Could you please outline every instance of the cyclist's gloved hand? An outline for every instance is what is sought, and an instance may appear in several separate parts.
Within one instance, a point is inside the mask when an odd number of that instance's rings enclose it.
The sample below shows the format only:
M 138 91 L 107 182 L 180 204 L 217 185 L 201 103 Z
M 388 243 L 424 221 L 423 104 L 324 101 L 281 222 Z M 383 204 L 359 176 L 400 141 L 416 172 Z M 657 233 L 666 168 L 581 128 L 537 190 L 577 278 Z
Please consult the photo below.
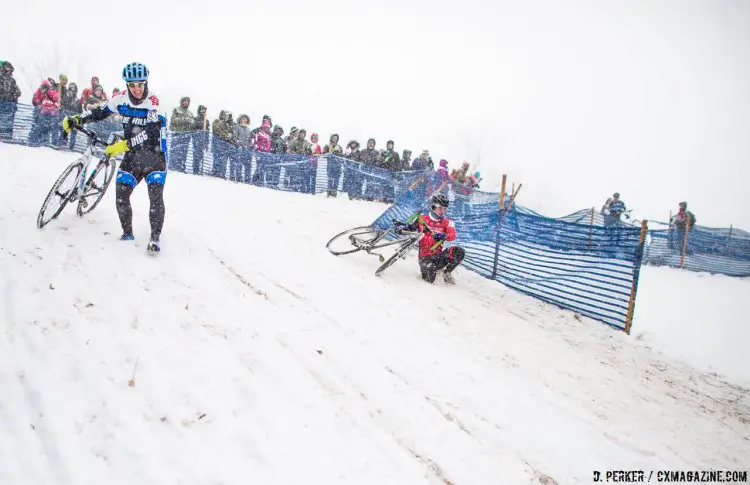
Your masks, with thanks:
M 127 140 L 121 140 L 107 146 L 105 150 L 105 154 L 111 157 L 115 157 L 128 151 L 129 149 L 127 144 Z
M 412 224 L 403 224 L 398 227 L 398 232 L 400 233 L 404 231 L 415 231 L 415 227 L 414 223 L 410 223 Z
M 72 115 L 72 116 L 64 118 L 62 124 L 63 129 L 66 134 L 69 134 L 71 130 L 78 126 L 82 124 L 80 116 L 76 115 Z
M 434 233 L 433 238 L 436 242 L 440 242 L 445 240 L 446 239 L 446 235 L 445 233 L 437 232 L 438 233 Z

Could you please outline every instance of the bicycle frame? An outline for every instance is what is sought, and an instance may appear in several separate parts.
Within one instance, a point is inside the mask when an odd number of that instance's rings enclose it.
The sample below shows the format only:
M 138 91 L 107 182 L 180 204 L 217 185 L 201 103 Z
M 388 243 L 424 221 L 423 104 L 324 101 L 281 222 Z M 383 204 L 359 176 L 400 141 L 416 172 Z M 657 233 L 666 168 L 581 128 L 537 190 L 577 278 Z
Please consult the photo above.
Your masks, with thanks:
M 83 161 L 83 167 L 76 182 L 76 190 L 71 200 L 75 200 L 81 197 L 85 192 L 87 184 L 93 179 L 103 166 L 109 163 L 109 157 L 104 154 L 100 157 L 99 161 L 93 171 L 89 174 L 87 173 L 94 155 L 93 148 L 96 144 L 106 148 L 107 143 L 101 140 L 96 133 L 82 127 L 76 127 L 75 129 L 83 133 L 89 138 L 89 143 L 79 160 Z M 115 134 L 115 140 L 122 138 Z

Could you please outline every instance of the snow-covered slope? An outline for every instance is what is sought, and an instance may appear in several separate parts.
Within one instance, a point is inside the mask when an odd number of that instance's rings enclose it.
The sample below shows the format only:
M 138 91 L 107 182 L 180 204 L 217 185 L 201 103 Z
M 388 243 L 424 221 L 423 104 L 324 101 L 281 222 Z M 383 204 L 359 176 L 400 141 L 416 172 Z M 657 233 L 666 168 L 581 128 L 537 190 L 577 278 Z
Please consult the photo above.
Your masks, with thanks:
M 332 257 L 323 245 L 335 232 L 371 221 L 385 208 L 376 204 L 276 192 L 217 180 L 170 173 L 166 191 L 167 213 L 161 257 L 151 259 L 143 253 L 148 231 L 146 190 L 139 186 L 134 193 L 136 243 L 120 243 L 112 189 L 95 212 L 80 220 L 69 210 L 41 232 L 35 228 L 36 213 L 49 186 L 72 155 L 49 150 L 0 145 L 0 322 L 0 484 L 157 483 L 161 484 L 320 483 L 467 484 L 540 482 L 545 474 L 562 483 L 591 483 L 591 470 L 608 468 L 659 469 L 747 468 L 750 451 L 750 404 L 747 391 L 650 348 L 661 340 L 638 339 L 518 294 L 466 271 L 458 270 L 458 287 L 421 283 L 415 261 L 400 262 L 379 278 L 373 276 L 377 261 L 366 255 Z M 643 282 L 642 292 L 661 291 Z

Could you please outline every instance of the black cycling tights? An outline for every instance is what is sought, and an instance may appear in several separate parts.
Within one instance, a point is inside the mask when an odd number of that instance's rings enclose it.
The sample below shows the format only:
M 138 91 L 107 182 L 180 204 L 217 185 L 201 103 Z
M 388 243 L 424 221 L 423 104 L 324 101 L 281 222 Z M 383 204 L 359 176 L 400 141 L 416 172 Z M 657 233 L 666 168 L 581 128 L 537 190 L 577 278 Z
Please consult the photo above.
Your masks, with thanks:
M 165 211 L 163 196 L 164 185 L 156 183 L 147 184 L 147 188 L 150 201 L 150 206 L 149 217 L 151 228 L 151 240 L 158 241 L 161 233 L 164 221 Z M 124 234 L 133 234 L 132 223 L 132 211 L 130 199 L 133 190 L 130 186 L 118 183 L 116 193 L 116 206 Z

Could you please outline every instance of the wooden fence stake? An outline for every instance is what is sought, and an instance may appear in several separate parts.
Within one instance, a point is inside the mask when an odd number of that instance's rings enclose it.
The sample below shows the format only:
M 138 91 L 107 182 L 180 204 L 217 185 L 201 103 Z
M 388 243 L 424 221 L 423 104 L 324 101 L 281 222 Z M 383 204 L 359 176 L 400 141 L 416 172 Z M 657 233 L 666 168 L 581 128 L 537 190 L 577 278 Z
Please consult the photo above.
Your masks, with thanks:
M 647 220 L 643 220 L 641 224 L 641 228 L 639 240 L 639 245 L 637 250 L 636 261 L 634 267 L 633 276 L 627 314 L 625 324 L 625 330 L 626 334 L 630 335 L 637 291 L 640 267 L 642 258 L 646 234 L 647 234 Z
M 589 238 L 588 243 L 588 245 L 590 248 L 592 243 L 593 227 L 595 215 L 595 207 L 592 207 L 591 211 L 590 222 Z
M 506 174 L 503 174 L 502 178 L 500 195 L 499 206 L 499 211 L 500 213 L 504 209 L 505 203 L 504 199 L 505 197 L 506 182 L 507 176 Z M 499 217 L 500 219 L 500 214 Z
M 684 266 L 684 262 L 685 258 L 688 239 L 688 234 L 689 230 L 688 225 L 686 220 L 682 245 L 681 259 L 680 266 L 681 270 Z
M 494 280 L 497 275 L 497 268 L 499 256 L 499 245 L 501 225 L 505 202 L 504 203 L 506 185 L 507 175 L 503 174 L 502 178 L 500 195 L 499 198 L 498 224 L 496 234 L 496 245 L 493 262 L 492 279 Z

